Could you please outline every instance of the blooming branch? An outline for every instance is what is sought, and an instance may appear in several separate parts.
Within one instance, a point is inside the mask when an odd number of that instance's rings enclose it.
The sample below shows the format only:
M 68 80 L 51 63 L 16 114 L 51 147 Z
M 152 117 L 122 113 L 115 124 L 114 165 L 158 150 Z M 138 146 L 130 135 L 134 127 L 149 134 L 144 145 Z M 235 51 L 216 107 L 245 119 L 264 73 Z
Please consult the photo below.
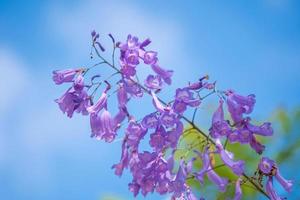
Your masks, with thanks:
M 234 153 L 226 150 L 227 143 L 238 143 L 244 145 L 248 145 L 259 155 L 263 153 L 265 146 L 258 141 L 257 135 L 269 137 L 274 134 L 270 123 L 266 122 L 258 126 L 253 124 L 249 115 L 253 111 L 256 100 L 253 94 L 242 96 L 231 90 L 220 91 L 216 89 L 216 82 L 209 82 L 208 76 L 203 76 L 196 81 L 176 90 L 173 98 L 168 102 L 161 99 L 158 95 L 164 88 L 172 83 L 173 70 L 165 69 L 159 65 L 158 52 L 146 49 L 151 42 L 148 38 L 141 42 L 134 36 L 128 35 L 126 43 L 116 42 L 111 33 L 109 36 L 113 44 L 111 63 L 100 53 L 106 50 L 101 43 L 99 34 L 93 31 L 91 57 L 95 53 L 101 61 L 88 68 L 72 69 L 53 71 L 53 79 L 56 84 L 71 83 L 73 84 L 62 97 L 56 100 L 61 110 L 71 118 L 75 111 L 90 116 L 91 137 L 108 142 L 114 141 L 121 126 L 127 125 L 122 142 L 122 150 L 120 162 L 112 166 L 116 175 L 121 176 L 124 169 L 129 169 L 133 177 L 132 181 L 129 185 L 129 190 L 136 196 L 140 191 L 144 196 L 155 191 L 161 194 L 170 193 L 173 199 L 187 199 L 192 200 L 196 198 L 187 182 L 190 178 L 195 179 L 204 185 L 204 175 L 217 186 L 220 192 L 226 192 L 228 184 L 234 183 L 236 188 L 234 199 L 239 200 L 242 196 L 241 186 L 246 184 L 247 182 L 269 199 L 280 199 L 272 186 L 273 176 L 289 192 L 292 186 L 292 182 L 282 177 L 277 166 L 270 160 L 263 158 L 254 177 L 246 175 L 245 170 L 246 161 L 234 159 Z M 212 95 L 219 99 L 219 105 L 212 117 L 212 124 L 208 135 L 195 124 L 197 112 L 202 102 Z M 139 100 L 145 93 L 152 99 L 155 112 L 147 114 L 140 120 L 136 120 L 136 116 L 132 115 L 127 105 L 132 99 Z M 84 83 L 87 74 L 95 67 L 100 65 L 106 65 L 113 69 L 114 73 L 101 81 L 95 83 L 95 79 L 101 79 L 100 74 L 93 75 L 88 85 Z M 199 140 L 194 141 L 187 149 L 186 154 L 175 160 L 175 153 L 180 150 L 180 140 L 193 130 L 197 132 Z M 237 176 L 235 181 L 221 176 L 214 170 L 221 167 L 228 167 Z M 109 110 L 108 99 L 113 93 L 117 93 L 118 107 L 118 112 L 113 116 Z M 145 65 L 151 69 L 154 74 L 149 74 L 142 83 L 137 76 L 139 65 Z M 144 136 L 150 132 L 149 144 L 153 151 L 141 151 L 139 145 Z M 110 83 L 110 79 L 118 75 L 117 88 L 112 94 L 107 94 L 114 85 Z M 94 103 L 93 98 L 103 83 L 107 84 L 99 99 Z M 197 160 L 202 162 L 202 169 L 198 171 L 193 170 L 193 163 Z M 264 176 L 268 177 L 265 191 L 260 179 Z M 115 65 L 115 52 L 118 48 L 119 52 L 119 65 Z M 185 114 L 189 109 L 193 109 L 192 119 L 188 118 Z M 215 166 L 215 155 L 220 157 L 222 164 Z M 225 103 L 231 119 L 226 119 L 224 113 Z M 201 151 L 195 151 L 195 146 L 202 146 Z M 184 131 L 184 126 L 190 127 Z M 193 157 L 187 157 L 191 153 Z M 254 178 L 259 173 L 259 177 Z M 205 90 L 206 94 L 202 94 Z

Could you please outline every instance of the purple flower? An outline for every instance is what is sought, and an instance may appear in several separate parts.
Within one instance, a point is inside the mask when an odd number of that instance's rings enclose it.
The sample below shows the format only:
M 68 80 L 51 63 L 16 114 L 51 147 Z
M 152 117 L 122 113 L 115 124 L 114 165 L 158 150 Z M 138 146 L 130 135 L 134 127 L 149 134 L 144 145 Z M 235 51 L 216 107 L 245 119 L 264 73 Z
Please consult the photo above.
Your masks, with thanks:
M 167 135 L 166 131 L 163 126 L 158 127 L 155 131 L 155 132 L 150 135 L 150 141 L 149 143 L 151 147 L 153 147 L 156 152 L 158 152 L 160 151 L 165 147 L 166 143 L 166 139 Z
M 158 192 L 160 194 L 164 194 L 168 192 L 169 188 L 169 180 L 167 179 L 163 179 L 159 181 L 156 186 L 156 192 Z
M 73 115 L 74 111 L 80 112 L 85 115 L 86 113 L 87 115 L 87 108 L 89 105 L 89 97 L 86 93 L 85 91 L 77 92 L 72 88 L 70 88 L 58 99 L 55 100 L 56 103 L 58 103 L 59 107 L 63 113 L 67 113 L 67 116 L 71 118 Z
M 261 135 L 264 136 L 269 136 L 273 135 L 273 130 L 271 126 L 271 123 L 267 122 L 263 123 L 262 125 L 258 126 L 252 125 L 251 123 L 247 123 L 247 125 L 246 125 L 249 130 L 255 134 Z
M 232 171 L 239 176 L 241 176 L 242 175 L 244 171 L 245 163 L 243 160 L 235 161 L 234 160 L 233 162 L 232 155 L 228 155 L 230 154 L 225 150 L 224 149 L 220 141 L 218 139 L 216 142 L 217 148 L 221 158 L 225 165 L 226 165 L 231 168 Z
M 119 45 L 119 46 L 122 51 L 133 50 L 139 48 L 138 38 L 134 36 L 128 35 L 127 40 L 127 42 L 123 44 Z
M 129 189 L 134 195 L 135 198 L 139 192 L 140 188 L 140 186 L 136 183 L 129 183 Z
M 75 76 L 80 70 L 76 69 L 67 69 L 65 70 L 57 70 L 53 71 L 53 76 L 52 78 L 54 82 L 58 85 L 61 84 L 65 82 L 72 82 Z
M 77 91 L 79 91 L 83 90 L 84 86 L 84 78 L 81 73 L 80 73 L 74 81 L 73 88 Z
M 176 93 L 175 98 L 180 101 L 182 101 L 186 103 L 189 102 L 190 99 L 192 99 L 193 94 L 189 89 L 185 88 L 181 89 L 182 88 L 178 88 L 176 91 Z
M 196 177 L 198 181 L 202 184 L 204 183 L 204 176 L 208 170 L 210 166 L 210 159 L 208 151 L 208 148 L 206 148 L 202 154 L 197 152 L 196 152 L 200 157 L 202 161 L 202 169 L 198 172 L 196 173 Z
M 87 108 L 87 111 L 91 114 L 98 114 L 102 109 L 107 107 L 107 96 L 106 92 L 107 91 L 103 92 L 101 96 L 97 102 L 97 103 Z
M 209 78 L 207 74 L 206 76 L 203 77 L 198 80 L 197 82 L 190 84 L 185 88 L 192 90 L 199 90 L 207 85 L 207 83 L 203 83 L 203 80 L 207 80 Z
M 186 110 L 187 108 L 187 104 L 182 101 L 175 100 L 175 101 L 172 106 L 172 108 L 174 111 L 175 112 L 179 114 L 183 114 Z
M 121 70 L 120 68 L 120 70 L 123 76 L 126 76 L 124 77 L 128 78 L 132 77 L 136 75 L 136 69 L 134 65 L 131 65 L 124 61 L 120 61 Z
M 241 200 L 242 196 L 241 183 L 241 178 L 238 178 L 237 182 L 236 180 L 235 195 L 233 199 L 234 200 Z
M 207 173 L 206 173 L 210 181 L 214 182 L 218 187 L 221 192 L 225 192 L 226 191 L 227 183 L 228 185 L 228 180 L 225 178 L 220 177 L 211 167 L 211 165 L 210 165 L 207 171 Z
M 127 93 L 122 83 L 119 86 L 117 93 L 118 103 L 120 108 L 124 108 L 126 105 L 128 101 L 128 98 Z
M 126 146 L 126 139 L 124 139 L 122 145 L 122 150 L 121 159 L 119 163 L 112 166 L 112 168 L 116 169 L 115 170 L 115 174 L 118 176 L 121 176 L 123 172 L 124 168 L 127 168 L 129 161 L 128 148 Z
M 139 64 L 139 54 L 138 50 L 128 50 L 125 52 L 124 59 L 126 61 L 127 65 L 131 66 L 135 66 Z
M 271 200 L 282 200 L 282 198 L 278 196 L 278 195 L 274 189 L 273 186 L 273 178 L 271 177 L 269 177 L 266 184 L 266 192 L 269 196 Z
M 183 130 L 184 129 L 183 124 L 182 122 L 178 120 L 176 123 L 176 128 L 172 128 L 172 130 L 168 131 L 167 134 L 167 138 L 166 138 L 168 145 L 172 148 L 176 148 L 177 144 L 179 139 L 182 134 Z
M 197 99 L 193 97 L 193 93 L 187 88 L 182 88 L 184 89 L 178 88 L 176 91 L 175 100 L 172 107 L 173 107 L 174 111 L 179 114 L 183 114 L 187 108 L 187 106 L 195 107 L 199 106 L 201 102 L 200 99 Z
M 227 100 L 228 110 L 232 118 L 235 123 L 239 123 L 243 118 L 243 114 L 249 114 L 252 112 L 254 105 L 256 101 L 255 99 L 255 95 L 252 94 L 247 96 L 243 96 L 239 95 L 232 91 L 228 91 L 227 94 Z
M 117 114 L 115 115 L 113 120 L 114 122 L 115 127 L 118 128 L 120 127 L 120 125 L 125 119 L 128 115 L 128 113 L 126 107 L 122 107 L 124 108 L 119 108 L 119 110 Z
M 271 124 L 267 122 L 263 124 L 260 126 L 256 126 L 250 123 L 251 118 L 247 117 L 248 118 L 245 118 L 236 125 L 237 129 L 228 134 L 228 138 L 230 142 L 235 143 L 233 142 L 238 142 L 242 144 L 245 144 L 250 143 L 250 146 L 259 154 L 260 154 L 264 151 L 265 147 L 265 146 L 258 142 L 255 136 L 255 134 L 261 135 L 264 136 L 271 136 L 273 133 L 273 129 L 271 128 Z
M 152 64 L 151 67 L 154 72 L 164 80 L 164 82 L 168 84 L 169 86 L 171 83 L 171 78 L 173 74 L 173 71 L 171 70 L 166 70 L 162 68 L 158 65 L 155 63 L 156 64 Z
M 90 116 L 90 123 L 92 131 L 92 137 L 96 137 L 97 140 L 103 139 L 107 142 L 112 142 L 114 139 L 116 135 L 116 129 L 115 124 L 112 118 L 110 113 L 105 109 L 101 114 L 99 117 L 97 114 L 93 113 Z
M 135 82 L 130 79 L 127 79 L 125 78 L 121 81 L 124 83 L 124 87 L 127 93 L 134 97 L 141 97 L 143 96 L 143 92 L 140 86 Z
M 148 192 L 153 193 L 155 186 L 155 180 L 153 178 L 149 177 L 147 178 L 145 177 L 143 181 L 140 185 L 141 187 L 142 193 L 145 197 L 146 196 Z
M 78 106 L 76 106 L 76 110 L 74 110 L 78 113 L 81 113 L 83 115 L 88 115 L 88 113 L 87 109 L 90 105 L 90 97 L 85 90 L 81 90 L 80 92 L 77 92 L 78 98 L 79 96 L 79 101 L 77 102 L 80 102 Z
M 261 171 L 265 174 L 267 175 L 271 174 L 272 170 L 274 170 L 275 164 L 276 163 L 272 160 L 266 157 L 262 157 L 258 166 L 260 171 Z
M 196 107 L 200 105 L 200 100 L 193 97 L 193 94 L 189 89 L 185 88 L 179 88 L 176 90 L 175 101 L 179 101 L 183 102 L 188 105 L 192 107 Z
M 151 40 L 148 38 L 146 39 L 140 44 L 140 48 L 142 49 L 147 46 L 151 43 Z
M 172 173 L 174 166 L 174 155 L 176 151 L 177 150 L 173 150 L 172 153 L 167 160 L 167 164 L 168 170 Z
M 265 146 L 258 142 L 255 136 L 253 134 L 250 141 L 250 144 L 251 148 L 255 150 L 258 154 L 263 154 L 261 153 L 265 150 Z
M 145 64 L 149 64 L 151 65 L 156 63 L 158 59 L 157 58 L 157 52 L 152 51 L 148 51 L 144 53 L 143 59 Z
M 162 81 L 160 76 L 148 75 L 147 79 L 145 81 L 145 86 L 150 89 L 153 89 L 158 90 L 162 88 Z
M 182 193 L 186 190 L 185 179 L 186 181 L 186 173 L 184 171 L 182 164 L 179 167 L 178 171 L 175 178 L 170 184 L 170 192 L 174 192 L 173 193 L 172 197 L 176 197 L 174 198 L 180 197 Z
M 112 117 L 111 118 L 111 114 L 105 109 L 100 116 L 100 119 L 102 127 L 103 135 L 102 133 L 102 138 L 104 138 L 106 142 L 112 142 L 114 139 L 116 135 L 115 126 L 114 126 L 115 124 Z
M 144 136 L 147 130 L 142 127 L 141 124 L 138 123 L 133 120 L 131 120 L 126 130 L 127 140 L 128 145 L 132 146 L 136 148 L 137 148 L 138 145 L 140 141 Z
M 223 136 L 227 136 L 231 133 L 231 129 L 227 121 L 224 120 L 223 102 L 221 99 L 220 102 L 218 109 L 214 112 L 212 119 L 212 126 L 210 129 L 210 135 L 215 138 L 218 138 Z
M 235 130 L 231 132 L 230 132 L 228 136 L 229 141 L 232 143 L 238 142 L 239 140 L 239 132 L 240 134 L 239 130 Z
M 143 118 L 142 123 L 143 127 L 148 128 L 156 128 L 158 125 L 158 119 L 156 113 L 152 113 L 148 115 L 147 115 Z
M 174 127 L 176 124 L 178 120 L 178 119 L 175 113 L 169 112 L 163 112 L 159 119 L 160 119 L 160 122 L 165 126 L 168 128 L 170 127 Z
M 250 142 L 252 140 L 253 136 L 252 132 L 248 129 L 246 128 L 242 128 L 235 131 L 238 133 L 238 141 L 242 144 L 246 144 Z
M 220 177 L 212 168 L 210 163 L 210 159 L 208 151 L 208 148 L 206 148 L 203 154 L 202 154 L 195 152 L 201 157 L 202 161 L 202 169 L 198 172 L 196 173 L 196 177 L 203 185 L 203 178 L 206 173 L 210 181 L 214 182 L 218 187 L 221 192 L 225 192 L 228 182 L 229 181 L 225 178 Z
M 152 153 L 146 151 L 143 153 L 138 153 L 134 160 L 135 160 L 132 164 L 128 164 L 131 166 L 131 170 L 133 175 L 133 182 L 138 184 L 140 186 L 143 196 L 147 195 L 147 193 L 152 192 L 153 192 L 155 188 L 159 193 L 163 194 L 167 192 L 168 190 L 167 186 L 168 187 L 170 180 L 166 175 L 169 170 L 167 161 L 164 160 L 161 156 L 161 154 L 158 154 L 154 152 Z
M 293 181 L 289 180 L 287 180 L 283 177 L 282 176 L 280 173 L 279 169 L 277 168 L 276 170 L 275 177 L 277 180 L 287 192 L 291 192 L 292 187 L 293 185 Z

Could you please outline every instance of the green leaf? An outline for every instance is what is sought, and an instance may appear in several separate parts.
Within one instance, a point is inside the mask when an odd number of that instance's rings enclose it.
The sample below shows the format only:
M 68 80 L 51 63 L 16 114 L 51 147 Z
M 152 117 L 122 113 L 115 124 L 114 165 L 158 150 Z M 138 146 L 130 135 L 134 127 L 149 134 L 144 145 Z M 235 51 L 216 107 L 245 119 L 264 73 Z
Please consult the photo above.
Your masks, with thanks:
M 291 120 L 286 110 L 282 108 L 280 108 L 279 110 L 278 108 L 277 114 L 277 118 L 279 121 L 281 125 L 281 127 L 284 133 L 290 133 L 291 129 Z

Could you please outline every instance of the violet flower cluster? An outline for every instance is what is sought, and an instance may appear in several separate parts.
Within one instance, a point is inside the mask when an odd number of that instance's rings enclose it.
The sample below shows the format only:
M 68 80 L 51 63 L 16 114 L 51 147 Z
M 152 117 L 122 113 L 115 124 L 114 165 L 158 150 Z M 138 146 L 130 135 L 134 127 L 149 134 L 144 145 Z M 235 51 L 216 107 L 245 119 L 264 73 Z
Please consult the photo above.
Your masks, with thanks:
M 126 42 L 116 42 L 114 37 L 109 34 L 113 44 L 112 62 L 105 59 L 101 53 L 106 50 L 99 40 L 99 35 L 93 30 L 92 35 L 92 54 L 96 54 L 101 61 L 91 67 L 87 67 L 53 71 L 53 80 L 57 85 L 69 83 L 69 87 L 61 97 L 55 100 L 62 112 L 71 118 L 75 112 L 90 116 L 91 137 L 108 142 L 112 142 L 116 139 L 118 132 L 125 131 L 119 134 L 122 139 L 122 149 L 120 161 L 112 166 L 116 175 L 121 176 L 125 168 L 132 173 L 132 182 L 128 185 L 131 192 L 136 196 L 140 193 L 145 196 L 149 193 L 170 194 L 172 199 L 182 199 L 193 200 L 200 199 L 192 192 L 193 188 L 187 184 L 187 180 L 193 178 L 201 184 L 205 184 L 205 176 L 217 187 L 220 192 L 225 192 L 229 184 L 234 184 L 236 189 L 233 199 L 238 200 L 242 198 L 242 185 L 248 183 L 264 194 L 270 199 L 280 199 L 273 187 L 273 176 L 289 192 L 292 186 L 292 182 L 283 179 L 275 162 L 263 157 L 259 165 L 259 173 L 268 178 L 266 185 L 266 193 L 263 187 L 254 181 L 245 174 L 245 161 L 236 159 L 233 153 L 226 150 L 227 142 L 248 145 L 259 155 L 263 153 L 265 146 L 259 142 L 257 136 L 267 137 L 273 135 L 273 130 L 269 121 L 256 126 L 252 121 L 249 115 L 253 110 L 256 100 L 253 94 L 243 96 L 231 90 L 221 91 L 216 89 L 216 83 L 208 81 L 208 76 L 203 76 L 196 81 L 188 84 L 176 90 L 172 99 L 167 103 L 158 96 L 165 87 L 172 84 L 173 71 L 160 66 L 157 51 L 147 50 L 151 40 L 140 41 L 136 36 L 128 35 Z M 179 148 L 179 142 L 185 131 L 185 127 L 189 126 L 195 129 L 207 139 L 202 151 L 187 148 L 194 156 L 175 159 L 175 155 Z M 211 127 L 207 135 L 194 123 L 195 115 L 203 100 L 214 94 L 219 100 L 219 106 L 213 114 Z M 146 94 L 152 99 L 153 112 L 147 113 L 139 120 L 129 111 L 129 101 L 138 101 Z M 213 156 L 219 156 L 224 166 L 228 167 L 236 176 L 236 180 L 231 180 L 218 174 L 215 170 L 216 166 L 212 160 Z M 102 75 L 94 74 L 88 79 L 87 75 L 94 67 L 105 65 L 114 70 L 114 74 L 103 80 Z M 153 71 L 142 81 L 138 79 L 138 70 L 142 70 L 143 66 L 149 68 Z M 148 133 L 151 151 L 142 151 L 140 143 Z M 117 98 L 118 108 L 116 113 L 112 114 L 108 106 L 110 98 Z M 193 165 L 196 160 L 201 161 L 203 167 L 199 170 L 194 169 Z M 193 118 L 189 119 L 186 114 L 190 109 L 194 110 Z M 109 79 L 114 76 L 118 76 L 117 84 L 112 84 Z M 225 119 L 224 110 L 225 105 L 231 118 Z M 115 65 L 115 49 L 119 54 L 118 65 Z M 100 98 L 95 99 L 96 93 Z

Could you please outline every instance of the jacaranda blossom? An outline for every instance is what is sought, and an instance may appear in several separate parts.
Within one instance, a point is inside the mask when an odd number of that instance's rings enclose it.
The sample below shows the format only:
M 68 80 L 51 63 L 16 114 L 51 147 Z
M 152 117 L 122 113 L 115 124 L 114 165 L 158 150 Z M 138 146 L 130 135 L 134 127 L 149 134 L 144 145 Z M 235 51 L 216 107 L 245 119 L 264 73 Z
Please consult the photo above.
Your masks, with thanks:
M 156 193 L 169 196 L 173 200 L 204 200 L 197 192 L 193 193 L 193 187 L 189 184 L 189 180 L 198 180 L 202 186 L 206 183 L 205 176 L 217 187 L 220 192 L 226 192 L 228 184 L 235 184 L 235 194 L 229 198 L 236 200 L 242 200 L 242 186 L 246 184 L 266 195 L 273 200 L 283 199 L 277 194 L 273 185 L 273 180 L 277 181 L 288 193 L 292 190 L 293 182 L 284 178 L 275 162 L 267 157 L 262 157 L 253 176 L 246 174 L 246 160 L 234 160 L 234 153 L 227 150 L 227 142 L 237 145 L 249 145 L 258 154 L 262 154 L 266 146 L 260 141 L 260 137 L 273 136 L 273 130 L 270 122 L 254 123 L 250 116 L 254 108 L 256 100 L 254 94 L 243 96 L 231 90 L 221 90 L 216 86 L 216 82 L 208 82 L 208 76 L 204 76 L 195 81 L 187 81 L 185 85 L 179 88 L 171 95 L 171 100 L 161 96 L 166 93 L 165 86 L 172 84 L 173 70 L 164 68 L 159 62 L 158 52 L 149 48 L 150 39 L 141 40 L 137 37 L 129 34 L 126 41 L 118 42 L 112 34 L 108 34 L 113 46 L 112 57 L 107 58 L 103 53 L 105 48 L 100 41 L 100 36 L 96 31 L 92 31 L 91 58 L 98 62 L 86 68 L 58 70 L 53 71 L 52 80 L 58 85 L 65 83 L 69 89 L 59 98 L 55 100 L 61 110 L 71 118 L 75 112 L 90 116 L 91 137 L 107 142 L 121 141 L 121 159 L 111 167 L 117 176 L 121 176 L 126 168 L 133 178 L 128 186 L 134 197 L 140 194 L 144 196 L 150 193 Z M 208 136 L 196 123 L 200 120 L 197 117 L 201 109 L 202 101 L 206 101 L 208 96 L 214 96 L 219 103 L 211 118 L 211 125 Z M 232 171 L 236 175 L 228 177 L 216 170 L 224 166 Z M 104 66 L 109 67 L 112 73 L 108 76 L 101 74 L 108 70 L 103 70 Z M 104 83 L 107 85 L 103 92 L 99 93 Z M 146 97 L 150 97 L 151 104 L 147 103 Z M 142 77 L 139 72 L 143 70 Z M 147 109 L 147 113 L 141 112 Z M 227 193 L 223 194 L 227 199 Z M 96 74 L 91 74 L 92 70 Z
M 287 192 L 291 192 L 291 191 L 293 185 L 293 181 L 289 180 L 286 180 L 280 173 L 279 169 L 277 168 L 275 173 L 275 177 L 277 180 Z
M 87 109 L 90 105 L 90 99 L 86 92 L 83 90 L 78 92 L 76 91 L 72 88 L 70 88 L 58 99 L 55 100 L 56 103 L 58 103 L 59 107 L 63 113 L 67 113 L 67 116 L 71 118 L 72 117 L 74 112 L 76 111 L 85 115 L 87 114 Z
M 243 160 L 234 161 L 231 154 L 230 154 L 225 150 L 224 149 L 220 141 L 218 139 L 216 142 L 217 148 L 221 158 L 225 165 L 227 165 L 233 172 L 239 176 L 241 176 L 242 175 L 244 171 L 245 163 Z
M 156 75 L 157 76 L 152 75 L 148 75 L 147 79 L 145 81 L 145 86 L 150 89 L 155 89 L 157 90 L 162 89 L 162 83 L 163 85 L 161 77 Z
M 217 110 L 214 112 L 212 120 L 212 125 L 210 129 L 210 135 L 215 138 L 218 138 L 223 136 L 227 136 L 232 132 L 231 128 L 228 123 L 229 122 L 225 121 L 224 116 L 223 106 L 223 102 L 224 101 L 220 100 L 220 104 Z
M 216 184 L 220 192 L 225 192 L 228 184 L 228 179 L 224 178 L 220 176 L 212 169 L 211 165 L 210 165 L 207 171 L 207 173 L 206 173 L 209 180 Z
M 80 70 L 76 69 L 68 69 L 64 70 L 57 70 L 53 71 L 53 80 L 57 85 L 61 84 L 65 82 L 71 82 L 73 81 L 75 76 Z
M 252 112 L 254 105 L 256 101 L 255 99 L 255 95 L 252 94 L 247 96 L 243 96 L 235 93 L 234 91 L 230 90 L 227 93 L 227 100 L 228 110 L 231 115 L 232 118 L 235 123 L 239 123 L 243 118 L 244 113 L 245 114 L 249 114 Z
M 271 200 L 281 200 L 283 199 L 279 196 L 278 195 L 273 186 L 273 178 L 271 177 L 269 177 L 266 184 L 266 191 L 269 196 Z

